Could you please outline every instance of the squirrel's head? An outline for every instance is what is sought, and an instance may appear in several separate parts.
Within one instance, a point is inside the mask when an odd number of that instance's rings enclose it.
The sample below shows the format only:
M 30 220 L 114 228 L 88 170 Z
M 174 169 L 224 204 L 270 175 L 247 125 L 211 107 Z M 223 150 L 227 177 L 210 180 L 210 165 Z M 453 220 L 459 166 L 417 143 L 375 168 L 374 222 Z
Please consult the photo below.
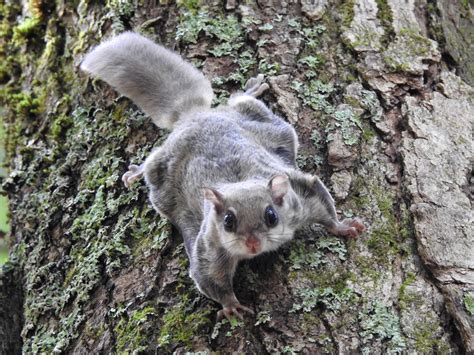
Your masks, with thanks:
M 225 185 L 217 189 L 204 188 L 204 197 L 213 204 L 214 213 L 214 220 L 222 246 L 231 254 L 243 258 L 250 258 L 264 252 L 274 250 L 284 243 L 292 239 L 297 223 L 298 215 L 301 210 L 301 204 L 293 190 L 286 175 L 276 175 L 268 181 L 258 180 L 253 180 Z

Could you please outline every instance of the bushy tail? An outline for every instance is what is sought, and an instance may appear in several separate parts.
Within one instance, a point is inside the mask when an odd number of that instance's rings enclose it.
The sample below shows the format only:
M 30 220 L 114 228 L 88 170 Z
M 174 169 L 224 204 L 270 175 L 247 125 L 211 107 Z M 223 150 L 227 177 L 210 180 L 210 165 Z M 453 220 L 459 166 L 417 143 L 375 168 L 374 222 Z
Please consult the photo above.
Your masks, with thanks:
M 107 82 L 122 94 L 134 101 L 144 112 L 152 117 L 154 123 L 160 127 L 171 129 L 182 113 L 196 109 L 204 109 L 210 107 L 213 96 L 210 82 L 195 68 L 191 64 L 186 62 L 177 54 L 136 33 L 126 32 L 115 37 L 101 44 L 88 53 L 81 65 L 81 69 Z

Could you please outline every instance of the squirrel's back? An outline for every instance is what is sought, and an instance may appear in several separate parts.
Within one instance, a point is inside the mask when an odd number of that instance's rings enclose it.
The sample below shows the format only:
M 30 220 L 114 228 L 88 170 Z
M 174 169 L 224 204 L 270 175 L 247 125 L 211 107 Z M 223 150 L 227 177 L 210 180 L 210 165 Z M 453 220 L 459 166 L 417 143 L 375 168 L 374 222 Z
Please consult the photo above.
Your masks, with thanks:
M 213 95 L 211 84 L 202 73 L 186 62 L 177 54 L 136 33 L 126 32 L 101 44 L 95 48 L 86 56 L 81 65 L 81 69 L 107 82 L 122 94 L 130 98 L 148 114 L 159 127 L 171 129 L 183 113 L 210 108 Z

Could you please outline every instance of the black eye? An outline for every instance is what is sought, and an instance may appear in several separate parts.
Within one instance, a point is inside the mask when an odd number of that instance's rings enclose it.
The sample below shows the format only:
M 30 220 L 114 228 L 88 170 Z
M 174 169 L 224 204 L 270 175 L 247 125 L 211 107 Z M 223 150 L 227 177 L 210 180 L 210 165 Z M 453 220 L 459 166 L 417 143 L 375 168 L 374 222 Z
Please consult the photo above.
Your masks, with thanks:
M 229 211 L 228 210 L 224 216 L 224 228 L 227 232 L 231 232 L 235 231 L 237 221 L 236 217 L 233 212 Z
M 274 227 L 278 224 L 279 218 L 278 220 L 278 215 L 274 208 L 272 206 L 268 206 L 265 211 L 265 222 L 268 227 Z

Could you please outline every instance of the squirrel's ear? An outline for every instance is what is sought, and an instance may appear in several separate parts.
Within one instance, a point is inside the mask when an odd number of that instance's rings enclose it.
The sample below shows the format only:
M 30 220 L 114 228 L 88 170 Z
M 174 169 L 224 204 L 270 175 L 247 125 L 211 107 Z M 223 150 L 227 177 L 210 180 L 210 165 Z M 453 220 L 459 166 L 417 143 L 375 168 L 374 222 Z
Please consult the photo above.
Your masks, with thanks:
M 269 190 L 270 190 L 273 202 L 278 205 L 282 205 L 283 201 L 283 197 L 286 195 L 290 188 L 289 180 L 287 175 L 274 175 L 270 180 L 268 186 Z
M 204 198 L 212 202 L 215 207 L 217 213 L 222 213 L 224 209 L 224 200 L 222 194 L 215 190 L 210 188 L 205 188 L 203 189 L 204 193 Z

